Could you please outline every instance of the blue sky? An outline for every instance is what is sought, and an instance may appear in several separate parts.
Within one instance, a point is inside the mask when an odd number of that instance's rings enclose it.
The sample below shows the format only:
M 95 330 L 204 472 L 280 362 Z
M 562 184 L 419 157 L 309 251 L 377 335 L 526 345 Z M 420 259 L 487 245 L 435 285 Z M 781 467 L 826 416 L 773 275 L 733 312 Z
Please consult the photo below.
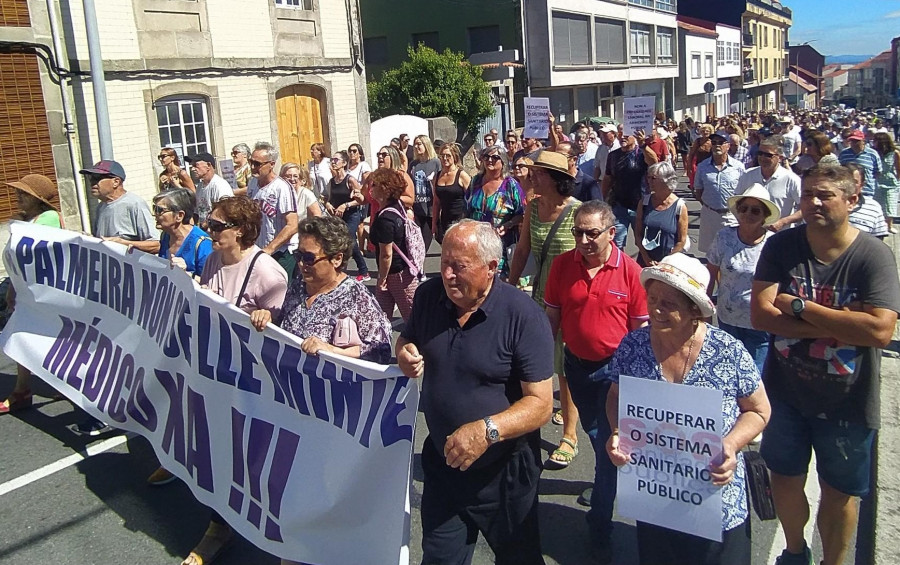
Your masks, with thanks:
M 890 49 L 890 40 L 894 37 L 900 36 L 900 0 L 782 0 L 783 4 L 793 10 L 793 23 L 789 33 L 790 44 L 799 44 L 812 39 L 811 45 L 824 55 L 858 55 L 865 54 L 874 55 Z

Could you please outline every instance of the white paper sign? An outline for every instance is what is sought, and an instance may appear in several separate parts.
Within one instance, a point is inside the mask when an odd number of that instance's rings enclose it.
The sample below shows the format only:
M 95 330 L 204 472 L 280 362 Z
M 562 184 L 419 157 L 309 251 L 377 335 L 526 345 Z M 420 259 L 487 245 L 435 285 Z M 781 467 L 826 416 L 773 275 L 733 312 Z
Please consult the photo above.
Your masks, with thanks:
M 233 189 L 237 188 L 235 171 L 234 166 L 234 162 L 230 159 L 219 160 L 219 175 L 231 185 Z
M 543 97 L 524 97 L 525 123 L 523 133 L 523 137 L 528 138 L 549 138 L 549 120 L 550 107 L 549 98 Z
M 654 128 L 655 106 L 655 97 L 650 96 L 646 97 L 632 97 L 624 99 L 624 133 L 631 136 L 636 130 L 643 129 L 648 134 Z
M 672 384 L 668 382 L 622 376 L 619 383 L 619 427 L 620 449 L 631 457 L 629 463 L 619 469 L 617 492 L 617 512 L 633 519 L 721 542 L 722 530 L 722 508 L 721 487 L 713 486 L 709 470 L 710 462 L 721 456 L 722 392 L 712 389 Z

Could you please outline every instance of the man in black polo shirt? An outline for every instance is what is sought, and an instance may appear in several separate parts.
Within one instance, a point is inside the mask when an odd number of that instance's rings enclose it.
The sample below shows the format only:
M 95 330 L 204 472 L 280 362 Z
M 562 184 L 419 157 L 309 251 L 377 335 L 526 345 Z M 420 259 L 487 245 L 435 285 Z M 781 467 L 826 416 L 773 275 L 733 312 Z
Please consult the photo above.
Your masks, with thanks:
M 537 515 L 537 490 L 540 473 L 539 428 L 550 419 L 552 408 L 553 339 L 547 318 L 527 295 L 496 278 L 503 245 L 489 224 L 464 219 L 447 231 L 442 245 L 441 280 L 433 279 L 419 286 L 410 317 L 396 345 L 397 362 L 407 377 L 424 377 L 421 402 L 430 434 L 423 445 L 422 464 L 425 478 L 421 506 L 423 533 L 423 563 L 470 563 L 479 530 L 496 554 L 496 563 L 521 565 L 542 564 Z

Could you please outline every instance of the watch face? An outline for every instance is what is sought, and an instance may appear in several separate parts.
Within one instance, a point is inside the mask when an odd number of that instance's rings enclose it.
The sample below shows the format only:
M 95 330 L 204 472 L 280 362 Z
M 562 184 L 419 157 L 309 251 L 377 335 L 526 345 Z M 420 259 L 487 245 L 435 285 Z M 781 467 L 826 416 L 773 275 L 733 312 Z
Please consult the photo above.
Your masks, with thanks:
M 792 311 L 796 314 L 802 313 L 804 309 L 804 304 L 802 299 L 797 298 L 797 299 L 792 300 L 791 305 Z
M 490 431 L 489 429 L 489 436 L 492 441 L 496 441 L 499 437 L 499 430 L 495 429 L 491 429 Z

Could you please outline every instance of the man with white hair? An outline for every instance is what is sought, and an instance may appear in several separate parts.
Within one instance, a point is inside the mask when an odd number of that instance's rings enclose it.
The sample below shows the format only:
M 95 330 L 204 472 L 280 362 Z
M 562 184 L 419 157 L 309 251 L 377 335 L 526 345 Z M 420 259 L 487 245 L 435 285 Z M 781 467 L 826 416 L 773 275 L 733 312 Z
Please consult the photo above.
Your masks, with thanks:
M 298 225 L 295 197 L 291 186 L 277 175 L 276 165 L 279 155 L 278 150 L 271 144 L 259 141 L 255 146 L 249 162 L 253 179 L 248 189 L 248 196 L 259 204 L 261 210 L 262 224 L 257 244 L 264 252 L 270 255 L 278 261 L 290 277 L 295 270 L 296 262 L 288 249 L 291 238 L 297 233 Z

